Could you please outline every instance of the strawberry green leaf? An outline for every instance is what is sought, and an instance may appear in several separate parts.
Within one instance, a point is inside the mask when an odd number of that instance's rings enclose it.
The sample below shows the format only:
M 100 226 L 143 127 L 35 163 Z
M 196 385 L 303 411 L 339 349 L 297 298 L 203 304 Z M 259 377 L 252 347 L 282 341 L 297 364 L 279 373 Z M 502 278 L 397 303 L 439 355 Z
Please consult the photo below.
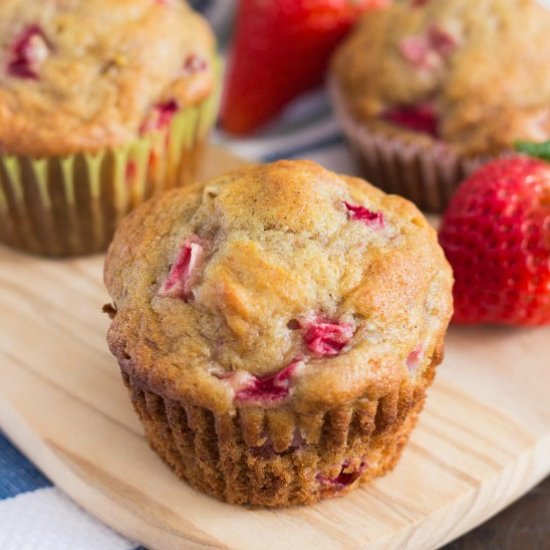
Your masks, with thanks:
M 550 161 L 550 141 L 541 142 L 516 141 L 514 145 L 515 145 L 515 150 L 533 157 L 548 161 Z

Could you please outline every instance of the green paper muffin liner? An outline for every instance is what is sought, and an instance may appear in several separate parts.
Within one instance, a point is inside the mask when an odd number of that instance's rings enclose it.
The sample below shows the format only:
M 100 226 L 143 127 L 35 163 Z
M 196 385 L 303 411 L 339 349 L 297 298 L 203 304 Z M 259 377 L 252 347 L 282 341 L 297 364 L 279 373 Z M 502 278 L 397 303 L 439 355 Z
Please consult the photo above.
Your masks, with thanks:
M 495 157 L 483 156 L 463 157 L 441 143 L 427 144 L 419 140 L 415 141 L 384 127 L 371 128 L 357 121 L 349 112 L 335 82 L 331 81 L 328 86 L 333 105 L 360 174 L 372 183 L 388 193 L 400 195 L 412 201 L 422 210 L 434 213 L 443 213 L 461 182 L 481 165 Z
M 120 221 L 128 212 L 156 193 L 192 182 L 196 175 L 209 132 L 215 122 L 219 100 L 219 85 L 216 90 L 205 100 L 178 113 L 166 130 L 155 132 L 127 145 L 94 153 L 82 153 L 66 156 L 55 156 L 37 159 L 24 156 L 0 155 L 0 242 L 33 253 L 48 256 L 72 256 L 100 252 L 107 248 Z

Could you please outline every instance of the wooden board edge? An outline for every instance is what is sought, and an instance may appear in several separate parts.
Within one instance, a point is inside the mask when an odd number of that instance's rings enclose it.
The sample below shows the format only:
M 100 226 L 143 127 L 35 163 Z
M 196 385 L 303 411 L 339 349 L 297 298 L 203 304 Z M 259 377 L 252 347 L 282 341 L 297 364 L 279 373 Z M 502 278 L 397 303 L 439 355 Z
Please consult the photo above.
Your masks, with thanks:
M 472 514 L 475 519 L 459 524 L 455 529 L 451 529 L 443 539 L 433 546 L 434 550 L 440 548 L 481 525 L 522 497 L 547 477 L 550 473 L 550 466 L 547 458 L 550 454 L 550 431 L 543 439 L 539 440 L 519 458 L 493 478 L 482 483 L 480 487 L 472 491 L 474 497 L 482 491 L 494 496 L 484 511 L 476 515 Z M 518 487 L 513 487 L 503 496 L 498 493 L 497 488 L 506 478 L 515 479 Z M 471 509 L 470 502 L 463 509 L 457 512 L 457 517 L 465 518 Z M 445 508 L 441 508 L 436 515 L 444 517 L 448 513 Z M 516 472 L 522 468 L 526 471 L 524 476 L 518 476 Z M 520 485 L 517 480 L 521 478 L 525 480 Z M 532 468 L 533 464 L 539 467 Z

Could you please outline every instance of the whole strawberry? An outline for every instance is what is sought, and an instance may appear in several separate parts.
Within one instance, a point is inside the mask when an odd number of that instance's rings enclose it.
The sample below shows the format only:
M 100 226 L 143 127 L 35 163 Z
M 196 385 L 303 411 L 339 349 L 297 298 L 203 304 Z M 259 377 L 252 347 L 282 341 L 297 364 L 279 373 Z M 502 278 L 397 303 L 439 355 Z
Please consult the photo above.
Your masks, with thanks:
M 454 271 L 455 281 L 454 293 L 455 311 L 454 320 L 459 323 L 491 323 L 515 325 L 541 325 L 550 323 L 550 164 L 527 156 L 517 156 L 491 162 L 478 170 L 463 183 L 452 200 L 442 222 L 440 242 Z
M 367 9 L 387 5 L 391 0 L 240 0 L 237 15 L 235 35 L 229 63 L 221 112 L 221 124 L 224 129 L 235 134 L 245 134 L 255 130 L 275 116 L 286 104 L 299 94 L 321 84 L 330 54 L 338 43 L 343 39 L 359 16 Z

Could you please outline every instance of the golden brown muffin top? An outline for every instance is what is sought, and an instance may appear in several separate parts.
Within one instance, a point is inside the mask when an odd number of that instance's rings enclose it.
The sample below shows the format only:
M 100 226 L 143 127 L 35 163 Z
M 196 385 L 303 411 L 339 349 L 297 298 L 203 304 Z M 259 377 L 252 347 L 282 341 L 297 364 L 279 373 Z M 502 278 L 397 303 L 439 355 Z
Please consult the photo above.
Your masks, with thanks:
M 110 348 L 142 382 L 173 399 L 183 398 L 220 412 L 241 405 L 273 406 L 289 402 L 296 409 L 343 403 L 364 395 L 375 399 L 400 385 L 406 377 L 416 376 L 439 350 L 451 313 L 451 271 L 436 240 L 436 234 L 413 204 L 400 197 L 387 195 L 362 180 L 334 174 L 309 161 L 281 161 L 269 165 L 247 167 L 209 182 L 172 191 L 143 205 L 123 221 L 110 248 L 105 267 L 105 281 L 117 310 L 109 335 Z
M 429 116 L 434 116 L 435 136 L 466 155 L 494 153 L 510 148 L 514 141 L 520 139 L 542 141 L 550 139 L 550 11 L 533 0 L 410 0 L 393 4 L 390 8 L 366 13 L 356 29 L 337 52 L 332 62 L 332 74 L 351 111 L 358 120 L 367 123 L 377 118 L 414 123 L 422 125 L 430 133 Z
M 2 0 L 0 7 L 0 151 L 31 156 L 61 155 L 121 145 L 163 125 L 179 109 L 198 102 L 210 93 L 215 79 L 213 64 L 214 40 L 208 25 L 181 0 Z

